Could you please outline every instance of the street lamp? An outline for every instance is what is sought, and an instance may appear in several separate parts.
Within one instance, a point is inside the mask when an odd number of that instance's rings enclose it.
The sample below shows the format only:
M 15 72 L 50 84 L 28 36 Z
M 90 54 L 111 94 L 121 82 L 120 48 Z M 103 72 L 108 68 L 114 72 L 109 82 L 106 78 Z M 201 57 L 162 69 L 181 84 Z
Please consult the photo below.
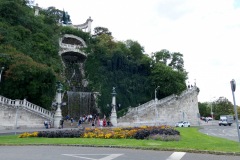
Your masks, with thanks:
M 1 81 L 1 76 L 4 69 L 4 67 L 1 67 L 0 76 L 0 83 Z
M 160 86 L 156 86 L 158 87 L 155 89 L 155 101 L 157 101 L 157 96 L 156 98 L 157 90 Z
M 211 113 L 212 121 L 213 121 L 213 99 L 215 99 L 215 97 L 212 98 L 211 107 Z M 213 122 L 212 122 L 212 123 L 213 123 Z

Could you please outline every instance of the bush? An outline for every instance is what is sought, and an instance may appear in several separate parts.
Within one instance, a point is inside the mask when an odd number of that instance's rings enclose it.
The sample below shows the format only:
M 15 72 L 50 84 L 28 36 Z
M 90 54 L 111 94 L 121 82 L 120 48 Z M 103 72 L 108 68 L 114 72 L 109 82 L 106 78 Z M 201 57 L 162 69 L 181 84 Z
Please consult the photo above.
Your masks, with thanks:
M 47 131 L 43 131 L 31 133 L 24 133 L 19 136 L 20 138 L 33 137 L 38 137 L 57 138 L 95 138 L 114 139 L 112 138 L 118 139 L 125 138 L 146 139 L 152 139 L 157 140 L 168 141 L 179 140 L 180 138 L 180 132 L 168 126 L 163 126 L 153 127 L 143 126 L 141 127 L 136 127 L 116 128 L 96 128 L 92 129 L 90 128 L 86 128 L 75 130 L 65 130 Z
M 179 141 L 180 139 L 180 135 L 167 135 L 163 134 L 165 135 L 156 134 L 154 135 L 150 135 L 147 139 L 157 140 L 164 141 Z
M 84 130 L 83 129 L 80 129 L 76 130 L 64 130 L 48 131 L 42 131 L 38 132 L 38 137 L 56 138 L 78 138 L 83 136 L 84 132 Z

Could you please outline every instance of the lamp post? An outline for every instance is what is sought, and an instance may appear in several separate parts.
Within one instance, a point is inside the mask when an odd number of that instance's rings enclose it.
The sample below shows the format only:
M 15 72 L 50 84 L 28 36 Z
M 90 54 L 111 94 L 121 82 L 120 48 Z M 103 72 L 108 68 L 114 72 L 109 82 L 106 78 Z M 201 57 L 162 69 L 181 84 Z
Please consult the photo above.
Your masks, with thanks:
M 62 118 L 62 113 L 61 109 L 62 101 L 62 96 L 61 96 L 63 89 L 62 90 L 63 85 L 59 82 L 57 82 L 57 91 L 56 102 L 55 104 L 57 105 L 57 109 L 54 116 L 54 128 L 59 128 L 60 126 L 60 121 Z
M 211 112 L 212 122 L 212 126 L 213 124 L 213 99 L 215 99 L 215 97 L 213 97 L 211 101 Z
M 115 90 L 115 87 L 113 87 L 112 98 L 112 102 L 111 107 L 112 105 L 111 117 L 111 121 L 112 125 L 116 127 L 117 125 L 117 121 L 116 106 L 116 94 L 117 94 Z
M 236 105 L 234 91 L 235 93 L 236 87 L 236 83 L 234 79 L 233 79 L 230 81 L 233 98 L 234 106 L 236 120 L 236 124 L 238 133 L 239 143 L 240 141 L 240 130 L 239 132 L 240 128 L 239 130 L 238 116 Z
M 1 81 L 1 76 L 4 69 L 4 67 L 1 67 L 0 76 L 0 83 Z
M 156 97 L 157 91 L 157 89 L 161 86 L 157 86 L 157 88 L 155 90 L 155 101 L 157 101 L 157 95 Z

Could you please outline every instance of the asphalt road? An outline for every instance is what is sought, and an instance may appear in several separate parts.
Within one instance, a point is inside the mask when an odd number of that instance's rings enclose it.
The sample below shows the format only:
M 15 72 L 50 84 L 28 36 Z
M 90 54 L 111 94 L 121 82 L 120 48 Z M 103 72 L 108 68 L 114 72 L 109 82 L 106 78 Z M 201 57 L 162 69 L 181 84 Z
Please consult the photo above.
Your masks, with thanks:
M 28 160 L 51 160 L 55 159 L 60 160 L 96 160 L 147 160 L 145 159 L 154 160 L 201 160 L 205 159 L 212 160 L 239 160 L 240 156 L 224 155 L 218 155 L 203 153 L 202 154 L 181 152 L 165 151 L 140 150 L 136 149 L 111 148 L 95 147 L 66 146 L 65 146 L 0 146 L 0 159 L 5 160 L 17 160 L 21 159 Z M 201 123 L 202 129 L 199 131 L 208 135 L 226 138 L 231 140 L 238 141 L 238 136 L 236 127 L 236 123 L 231 126 L 218 126 L 217 121 L 205 123 Z M 1 134 L 9 134 L 9 131 L 2 131 Z M 17 130 L 17 134 L 25 131 L 21 130 Z M 14 135 L 15 130 L 10 132 Z M 35 129 L 30 129 L 27 131 L 32 131 Z
M 220 126 L 218 125 L 218 121 L 212 121 L 214 122 L 209 121 L 206 125 L 205 121 L 203 124 L 202 122 L 202 129 L 198 130 L 201 132 L 208 135 L 213 136 L 224 138 L 235 141 L 239 142 L 238 133 L 236 123 L 234 123 L 230 126 Z
M 190 153 L 182 152 L 158 151 L 146 150 L 126 149 L 116 148 L 91 147 L 67 146 L 0 146 L 0 159 L 5 160 L 202 160 L 206 159 L 211 160 L 240 160 L 239 156 L 223 155 L 201 154 Z

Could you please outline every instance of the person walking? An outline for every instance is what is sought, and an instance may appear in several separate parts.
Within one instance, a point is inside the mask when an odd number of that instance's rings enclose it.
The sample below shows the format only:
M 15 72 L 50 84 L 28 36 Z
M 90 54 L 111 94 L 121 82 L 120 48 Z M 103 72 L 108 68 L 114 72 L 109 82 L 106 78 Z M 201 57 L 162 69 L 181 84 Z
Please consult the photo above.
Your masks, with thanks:
M 63 125 L 64 121 L 62 118 L 60 121 L 60 127 L 58 128 L 63 129 Z
M 71 123 L 71 126 L 73 126 L 73 120 L 74 122 L 73 118 L 70 119 Z

